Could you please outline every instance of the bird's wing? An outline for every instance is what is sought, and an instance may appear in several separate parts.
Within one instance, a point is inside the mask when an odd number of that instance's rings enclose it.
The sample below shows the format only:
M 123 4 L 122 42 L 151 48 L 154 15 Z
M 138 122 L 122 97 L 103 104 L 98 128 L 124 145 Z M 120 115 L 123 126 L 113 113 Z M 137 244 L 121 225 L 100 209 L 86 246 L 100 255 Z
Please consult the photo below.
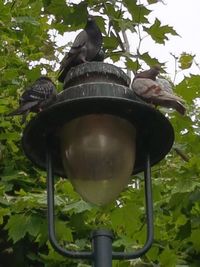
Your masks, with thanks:
M 58 80 L 61 82 L 63 82 L 65 77 L 67 73 L 71 67 L 81 63 L 86 56 L 86 45 L 88 40 L 88 36 L 86 31 L 84 30 L 77 35 L 72 46 L 70 50 L 64 57 L 61 62 L 59 72 L 60 76 L 59 74 Z
M 57 91 L 55 86 L 51 81 L 45 80 L 44 81 L 40 81 L 40 83 L 38 80 L 38 82 L 34 88 L 35 93 L 41 94 L 40 95 L 41 99 L 46 99 L 53 95 L 57 94 Z
M 61 64 L 59 72 L 61 72 L 66 66 L 70 64 L 70 63 L 74 58 L 81 50 L 85 45 L 88 39 L 88 36 L 86 31 L 84 30 L 77 35 L 72 46 L 70 50 L 64 57 L 61 62 Z
M 46 99 L 50 97 L 51 95 L 56 93 L 56 91 L 55 87 L 52 82 L 46 81 L 37 80 L 34 84 L 25 90 L 25 91 L 22 95 L 20 100 L 20 104 L 22 104 L 22 105 L 27 102 L 36 101 L 41 101 Z
M 185 114 L 186 110 L 185 106 L 183 104 L 183 99 L 175 95 L 164 90 L 157 82 L 150 79 L 138 78 L 136 78 L 133 82 L 132 87 L 135 93 L 142 99 L 148 103 L 151 103 L 155 105 L 159 105 L 164 107 L 173 108 L 177 110 L 181 115 Z
M 156 82 L 160 85 L 158 86 L 161 86 L 163 90 L 168 92 L 172 94 L 173 94 L 173 91 L 172 86 L 168 80 L 167 82 L 167 80 L 162 78 L 158 78 L 157 80 L 156 78 Z
M 38 102 L 37 99 L 36 101 L 28 102 L 18 108 L 7 115 L 7 116 L 11 116 L 20 115 L 25 113 L 31 109 L 32 108 L 36 106 L 37 106 Z
M 42 89 L 40 84 L 36 83 L 35 82 L 32 86 L 28 87 L 22 95 L 20 99 L 20 104 L 22 104 L 22 105 L 27 102 L 35 101 L 39 101 L 43 99 L 44 98 L 44 94 L 43 89 Z
M 156 104 L 158 102 L 164 100 L 173 100 L 181 102 L 184 102 L 182 98 L 181 98 L 162 89 L 162 88 L 157 82 L 150 79 L 144 79 L 140 78 L 142 79 L 135 79 L 132 86 L 133 89 L 136 94 L 146 100 Z
M 104 61 L 105 57 L 105 53 L 103 49 L 100 49 L 96 56 L 95 57 L 94 59 L 93 57 L 93 61 L 101 61 L 99 62 Z
M 160 86 L 158 89 L 158 84 L 154 81 L 150 79 L 140 78 L 133 80 L 133 82 L 132 87 L 134 91 L 137 95 L 145 98 L 149 98 L 152 93 L 156 94 L 156 90 L 160 90 Z
M 41 77 L 35 81 L 30 87 L 28 87 L 22 95 L 19 102 L 20 105 L 19 108 L 8 114 L 8 116 L 22 115 L 23 114 L 24 115 L 22 121 L 24 122 L 26 115 L 30 112 L 39 112 L 40 110 L 40 104 L 48 99 L 49 99 L 57 93 L 56 88 L 52 81 L 48 78 L 44 77 Z
M 73 54 L 75 53 L 76 55 L 77 51 L 77 50 L 81 49 L 85 44 L 86 46 L 86 44 L 88 40 L 88 36 L 86 31 L 84 30 L 82 31 L 77 35 L 71 48 L 69 52 L 69 54 Z

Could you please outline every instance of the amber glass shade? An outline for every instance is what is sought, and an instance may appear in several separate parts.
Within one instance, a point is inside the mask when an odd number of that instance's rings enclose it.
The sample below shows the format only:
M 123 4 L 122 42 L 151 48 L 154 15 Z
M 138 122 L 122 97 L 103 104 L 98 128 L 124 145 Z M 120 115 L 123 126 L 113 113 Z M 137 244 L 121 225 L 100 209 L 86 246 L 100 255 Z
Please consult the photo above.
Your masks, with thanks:
M 64 125 L 61 131 L 61 149 L 63 165 L 68 178 L 70 179 L 75 189 L 82 197 L 86 201 L 99 205 L 104 205 L 116 199 L 119 194 L 127 185 L 134 167 L 135 157 L 135 144 L 136 132 L 134 127 L 131 123 L 124 119 L 116 116 L 105 114 L 94 114 L 90 115 L 86 115 L 72 120 Z

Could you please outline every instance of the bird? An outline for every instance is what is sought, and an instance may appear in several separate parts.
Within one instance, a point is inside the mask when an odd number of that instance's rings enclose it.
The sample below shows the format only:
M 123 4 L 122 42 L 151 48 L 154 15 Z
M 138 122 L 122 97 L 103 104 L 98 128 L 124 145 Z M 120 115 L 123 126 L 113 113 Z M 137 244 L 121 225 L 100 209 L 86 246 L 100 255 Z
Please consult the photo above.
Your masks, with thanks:
M 100 62 L 104 61 L 105 57 L 105 51 L 102 49 L 100 49 L 96 56 L 95 55 L 95 59 L 94 57 L 92 61 L 96 61 Z
M 43 110 L 48 101 L 49 101 L 56 96 L 57 92 L 55 84 L 54 84 L 50 78 L 43 76 L 42 76 L 36 80 L 33 84 L 26 88 L 26 89 L 19 99 L 19 106 L 18 108 L 7 115 L 8 116 L 23 115 L 22 119 L 22 123 L 24 123 L 29 112 L 32 112 L 37 113 Z
M 142 72 L 136 74 L 134 79 L 140 78 L 144 78 L 153 80 L 155 81 L 157 77 L 157 76 L 160 72 L 161 71 L 161 67 L 158 65 L 156 65 L 154 66 L 148 70 L 146 70 Z
M 167 80 L 158 78 L 157 77 L 160 71 L 160 67 L 158 66 L 154 66 L 148 70 L 138 73 L 135 76 L 132 83 L 132 88 L 135 94 L 144 101 L 153 105 L 158 106 L 158 105 L 163 107 L 175 109 L 176 111 L 182 115 L 184 115 L 186 111 L 186 108 L 185 108 L 183 99 L 178 96 L 175 95 L 170 84 Z
M 85 27 L 76 37 L 72 46 L 70 50 L 64 57 L 61 62 L 58 79 L 60 82 L 64 82 L 65 77 L 70 68 L 79 65 L 79 64 L 88 62 L 93 61 L 103 61 L 104 57 L 104 54 L 102 57 L 102 54 L 103 50 L 101 50 L 103 39 L 102 34 L 98 26 L 95 21 L 94 17 L 90 16 L 88 16 L 87 23 Z
M 159 85 L 160 86 L 167 92 L 171 94 L 175 94 L 173 92 L 172 85 L 169 81 L 163 78 L 157 78 L 156 81 Z

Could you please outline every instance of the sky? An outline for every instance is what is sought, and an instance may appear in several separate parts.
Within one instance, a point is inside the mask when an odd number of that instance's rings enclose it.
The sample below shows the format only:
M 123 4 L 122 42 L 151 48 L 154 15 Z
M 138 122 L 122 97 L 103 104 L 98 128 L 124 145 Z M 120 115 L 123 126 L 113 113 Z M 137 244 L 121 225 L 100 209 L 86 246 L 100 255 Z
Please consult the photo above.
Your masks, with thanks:
M 200 36 L 199 32 L 200 26 L 200 0 L 188 0 L 190 1 L 182 0 L 165 0 L 165 6 L 161 3 L 156 4 L 151 6 L 153 10 L 152 15 L 152 20 L 154 16 L 158 17 L 163 24 L 167 24 L 173 27 L 176 31 L 181 37 L 170 36 L 170 40 L 166 42 L 164 46 L 152 44 L 150 41 L 148 41 L 149 49 L 152 55 L 153 55 L 167 63 L 168 70 L 169 74 L 173 75 L 174 69 L 174 61 L 172 56 L 170 56 L 170 52 L 178 56 L 183 52 L 192 53 L 190 54 L 196 55 L 195 59 L 200 65 Z M 191 72 L 196 74 L 200 74 L 200 70 L 193 64 L 192 68 L 189 72 L 187 70 L 182 73 L 178 74 L 177 81 L 180 81 L 183 77 L 183 73 L 187 75 Z
M 156 44 L 152 41 L 150 37 L 145 38 L 142 44 L 141 48 L 141 52 L 148 51 L 152 57 L 158 58 L 160 62 L 166 62 L 166 71 L 173 81 L 175 72 L 174 63 L 174 58 L 169 54 L 171 53 L 178 56 L 183 52 L 191 53 L 192 55 L 196 55 L 195 59 L 200 65 L 200 36 L 199 32 L 200 26 L 200 0 L 163 0 L 164 4 L 161 2 L 148 6 L 152 11 L 150 19 L 153 24 L 155 17 L 156 17 L 161 21 L 162 25 L 166 24 L 173 27 L 180 36 L 176 37 L 176 36 L 169 35 L 169 41 L 165 41 L 165 45 Z M 176 83 L 180 82 L 183 78 L 185 74 L 187 76 L 191 73 L 196 74 L 200 74 L 200 69 L 193 63 L 191 70 L 185 70 L 177 74 L 175 82 Z M 63 45 L 70 41 L 74 42 L 73 41 L 78 32 L 74 33 L 67 33 L 62 39 L 61 35 L 57 40 L 59 45 Z M 131 50 L 135 50 L 132 46 L 136 44 L 134 40 L 131 45 Z M 72 0 L 69 2 L 81 2 L 78 0 Z M 146 1 L 141 0 L 142 3 Z

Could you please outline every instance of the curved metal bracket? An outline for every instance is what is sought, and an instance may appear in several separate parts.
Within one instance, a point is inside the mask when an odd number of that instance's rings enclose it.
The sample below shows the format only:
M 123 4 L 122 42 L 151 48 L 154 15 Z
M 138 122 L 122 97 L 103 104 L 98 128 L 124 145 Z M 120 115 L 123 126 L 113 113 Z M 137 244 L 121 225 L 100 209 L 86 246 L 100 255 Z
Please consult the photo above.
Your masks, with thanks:
M 72 258 L 83 259 L 92 259 L 94 253 L 90 252 L 84 252 L 71 251 L 67 250 L 60 246 L 58 242 L 57 241 L 55 231 L 55 223 L 54 216 L 55 212 L 54 205 L 54 180 L 53 173 L 52 158 L 50 149 L 47 145 L 47 155 L 46 153 L 47 161 L 47 196 L 48 216 L 48 229 L 49 239 L 52 246 L 57 252 L 64 256 Z
M 60 246 L 56 239 L 55 231 L 54 208 L 54 183 L 53 170 L 51 152 L 49 147 L 47 153 L 47 194 L 48 216 L 48 227 L 50 243 L 57 252 L 64 256 L 72 258 L 82 259 L 86 259 L 95 260 L 95 252 L 81 251 L 83 252 L 71 251 L 67 250 Z M 134 259 L 139 257 L 146 253 L 150 248 L 153 242 L 153 210 L 152 193 L 151 176 L 150 161 L 150 157 L 151 156 L 147 155 L 146 160 L 146 166 L 144 174 L 145 182 L 145 197 L 146 205 L 147 227 L 147 237 L 145 245 L 140 249 L 132 253 L 118 252 L 112 252 L 112 259 Z M 100 266 L 99 264 L 94 266 Z
M 151 174 L 150 157 L 148 153 L 146 156 L 146 167 L 144 172 L 145 188 L 145 201 L 146 207 L 147 227 L 147 233 L 146 242 L 142 248 L 134 252 L 129 253 L 121 252 L 113 252 L 112 254 L 112 258 L 115 259 L 134 259 L 139 257 L 146 253 L 150 248 L 153 242 L 153 206 L 152 191 Z

